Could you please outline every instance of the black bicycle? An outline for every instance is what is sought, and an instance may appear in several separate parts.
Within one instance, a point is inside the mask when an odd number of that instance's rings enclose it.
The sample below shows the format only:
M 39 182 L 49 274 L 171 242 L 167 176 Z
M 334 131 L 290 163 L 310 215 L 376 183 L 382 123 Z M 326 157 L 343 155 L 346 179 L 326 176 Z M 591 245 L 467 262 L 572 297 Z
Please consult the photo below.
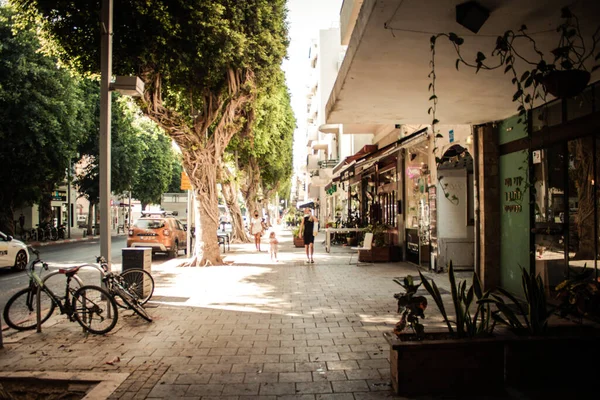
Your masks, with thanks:
M 37 327 L 37 304 L 38 298 L 40 303 L 40 325 L 48 320 L 57 306 L 62 314 L 66 314 L 70 321 L 76 321 L 88 332 L 95 334 L 105 334 L 114 328 L 118 319 L 118 311 L 117 304 L 109 292 L 101 287 L 90 285 L 81 285 L 81 281 L 76 275 L 81 267 L 62 268 L 48 274 L 42 279 L 35 269 L 36 264 L 42 264 L 41 270 L 48 271 L 48 264 L 40 259 L 38 251 L 30 247 L 29 249 L 38 257 L 29 263 L 27 270 L 30 279 L 29 286 L 19 291 L 8 300 L 3 312 L 4 319 L 9 327 L 18 330 L 29 330 Z M 65 296 L 58 296 L 46 283 L 49 278 L 58 274 L 64 274 L 66 278 Z M 79 287 L 71 284 L 74 278 Z
M 119 274 L 109 271 L 107 261 L 102 255 L 95 260 L 99 263 L 103 273 L 102 280 L 107 289 L 116 301 L 117 305 L 123 308 L 132 310 L 138 315 L 147 321 L 152 323 L 152 318 L 147 312 L 143 306 L 152 296 L 154 289 L 154 281 L 151 275 L 146 271 L 142 269 L 128 269 Z

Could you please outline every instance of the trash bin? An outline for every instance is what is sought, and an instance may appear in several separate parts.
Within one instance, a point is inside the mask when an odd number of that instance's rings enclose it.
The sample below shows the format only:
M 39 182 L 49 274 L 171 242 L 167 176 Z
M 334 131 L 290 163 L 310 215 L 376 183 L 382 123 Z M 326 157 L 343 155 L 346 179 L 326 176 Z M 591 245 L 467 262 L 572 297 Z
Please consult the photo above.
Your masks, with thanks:
M 142 269 L 151 274 L 152 249 L 147 247 L 138 247 L 134 248 L 122 248 L 122 273 L 129 269 Z M 151 282 L 144 281 L 143 286 L 144 288 L 143 295 L 146 296 L 151 288 Z

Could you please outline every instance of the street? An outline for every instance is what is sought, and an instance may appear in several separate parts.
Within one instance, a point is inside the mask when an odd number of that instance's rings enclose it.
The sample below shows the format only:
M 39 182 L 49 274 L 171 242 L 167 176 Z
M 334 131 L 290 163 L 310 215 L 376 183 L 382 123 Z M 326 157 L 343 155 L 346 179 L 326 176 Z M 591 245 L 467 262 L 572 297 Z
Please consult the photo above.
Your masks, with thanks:
M 98 238 L 92 240 L 38 247 L 40 258 L 49 264 L 49 271 L 41 273 L 42 277 L 50 272 L 62 267 L 67 267 L 91 263 L 95 263 L 95 259 L 100 253 L 100 242 Z M 27 286 L 29 278 L 26 271 L 14 271 L 9 268 L 2 268 L 0 272 L 0 311 L 3 310 L 8 299 L 19 290 Z M 126 247 L 126 237 L 122 236 L 112 237 L 112 258 L 113 270 L 121 271 L 121 249 Z M 92 268 L 81 269 L 78 274 L 85 283 L 100 285 L 99 272 Z M 60 275 L 50 278 L 48 284 L 52 290 L 61 294 L 64 289 L 65 276 Z M 153 263 L 161 264 L 169 259 L 163 254 L 155 254 L 153 258 Z

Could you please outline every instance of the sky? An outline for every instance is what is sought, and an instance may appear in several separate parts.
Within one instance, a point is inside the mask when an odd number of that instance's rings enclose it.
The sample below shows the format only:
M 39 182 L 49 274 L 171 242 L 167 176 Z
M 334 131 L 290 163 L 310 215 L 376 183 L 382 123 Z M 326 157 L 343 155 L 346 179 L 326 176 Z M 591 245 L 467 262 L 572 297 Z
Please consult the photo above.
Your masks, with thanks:
M 319 29 L 326 29 L 335 26 L 339 26 L 339 13 L 344 0 L 287 0 L 288 12 L 288 23 L 290 42 L 288 49 L 288 58 L 283 62 L 282 67 L 286 75 L 287 85 L 290 91 L 292 105 L 296 118 L 298 128 L 295 133 L 294 148 L 294 167 L 298 166 L 300 162 L 305 162 L 306 146 L 305 139 L 306 117 L 306 106 L 307 80 L 309 76 L 309 51 L 311 40 L 317 38 Z

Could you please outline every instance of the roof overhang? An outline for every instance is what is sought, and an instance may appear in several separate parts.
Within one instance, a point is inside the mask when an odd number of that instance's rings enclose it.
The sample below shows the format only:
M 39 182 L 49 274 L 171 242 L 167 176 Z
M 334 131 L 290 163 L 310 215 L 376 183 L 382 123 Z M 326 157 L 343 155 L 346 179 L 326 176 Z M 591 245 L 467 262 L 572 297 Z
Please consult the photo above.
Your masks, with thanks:
M 568 4 L 578 17 L 584 34 L 589 38 L 600 22 L 600 3 L 596 0 L 583 0 L 576 2 L 569 0 L 479 0 L 490 12 L 490 16 L 478 33 L 474 34 L 456 22 L 456 6 L 466 0 L 432 0 L 424 2 L 420 0 L 365 0 L 354 28 L 347 51 L 326 107 L 326 124 L 344 124 L 344 133 L 347 124 L 431 124 L 432 116 L 427 112 L 431 106 L 429 86 L 431 66 L 430 37 L 438 33 L 454 32 L 465 39 L 460 52 L 466 60 L 474 62 L 477 52 L 482 51 L 488 56 L 494 48 L 497 37 L 510 29 L 517 32 L 524 23 L 528 27 L 527 32 L 535 38 L 537 47 L 546 55 L 559 44 L 556 28 L 561 22 L 560 9 Z M 504 119 L 517 113 L 517 104 L 511 101 L 516 90 L 511 81 L 512 77 L 504 72 L 504 68 L 476 73 L 474 69 L 464 66 L 456 70 L 456 52 L 446 37 L 439 37 L 436 49 L 436 93 L 439 100 L 436 117 L 444 124 L 476 124 Z M 591 83 L 600 79 L 600 68 L 592 74 Z M 523 70 L 522 65 L 517 63 L 517 69 Z

